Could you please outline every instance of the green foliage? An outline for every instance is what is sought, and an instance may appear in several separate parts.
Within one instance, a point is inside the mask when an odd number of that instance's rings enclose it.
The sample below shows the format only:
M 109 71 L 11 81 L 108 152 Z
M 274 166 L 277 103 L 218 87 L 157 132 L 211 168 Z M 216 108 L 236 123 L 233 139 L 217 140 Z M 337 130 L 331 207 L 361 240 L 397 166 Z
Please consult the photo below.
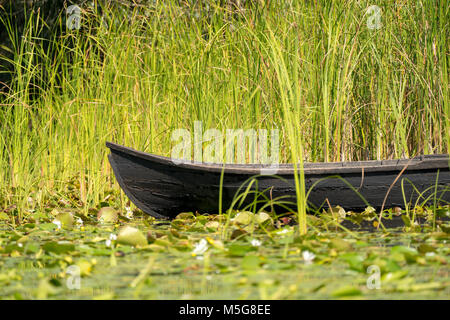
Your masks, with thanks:
M 49 24 L 44 11 L 28 10 L 19 31 L 8 15 L 1 15 L 2 35 L 8 38 L 8 45 L 0 50 L 0 59 L 8 65 L 8 88 L 0 94 L 0 208 L 17 207 L 7 215 L 23 217 L 56 199 L 86 210 L 113 198 L 115 207 L 125 207 L 124 195 L 120 195 L 106 157 L 105 141 L 110 140 L 145 151 L 170 156 L 172 130 L 180 128 L 193 129 L 194 120 L 202 120 L 205 128 L 218 128 L 221 132 L 228 128 L 281 129 L 280 160 L 286 162 L 379 159 L 448 152 L 450 125 L 450 107 L 448 101 L 448 7 L 445 1 L 381 2 L 382 26 L 378 31 L 367 28 L 367 10 L 371 1 L 247 1 L 244 6 L 231 2 L 203 1 L 191 6 L 179 1 L 155 1 L 132 6 L 131 2 L 97 1 L 84 3 L 80 30 L 66 28 L 66 14 L 57 15 Z M 305 199 L 301 166 L 297 183 L 300 230 L 306 233 Z
M 96 209 L 84 216 L 82 209 L 72 209 L 73 217 L 84 217 L 84 224 L 74 223 L 72 228 L 49 229 L 55 210 L 48 212 L 45 218 L 34 219 L 14 228 L 8 221 L 0 220 L 0 280 L 0 296 L 4 299 L 96 299 L 100 298 L 173 299 L 187 298 L 204 299 L 232 299 L 238 297 L 250 299 L 339 299 L 343 298 L 374 299 L 447 299 L 450 280 L 448 273 L 449 253 L 448 234 L 432 233 L 430 224 L 423 227 L 427 232 L 410 234 L 394 228 L 389 231 L 362 232 L 357 228 L 353 228 L 354 235 L 338 231 L 328 231 L 325 227 L 313 226 L 319 229 L 300 236 L 298 229 L 284 224 L 283 217 L 275 221 L 269 219 L 241 237 L 220 239 L 228 217 L 206 216 L 184 213 L 179 215 L 177 224 L 162 223 L 147 216 L 138 216 L 126 222 L 120 220 L 115 224 L 105 224 L 98 220 Z M 369 277 L 378 276 L 380 289 L 372 289 L 367 286 Z M 209 229 L 210 222 L 218 222 L 218 228 Z M 71 286 L 78 282 L 80 286 L 75 290 Z

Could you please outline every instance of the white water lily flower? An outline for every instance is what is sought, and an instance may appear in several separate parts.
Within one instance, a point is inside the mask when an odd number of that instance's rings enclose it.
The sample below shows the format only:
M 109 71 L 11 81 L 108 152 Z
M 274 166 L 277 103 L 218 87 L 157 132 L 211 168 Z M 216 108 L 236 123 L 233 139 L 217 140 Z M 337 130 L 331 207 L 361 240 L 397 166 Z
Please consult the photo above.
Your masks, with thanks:
M 108 247 L 110 247 L 112 243 L 112 241 L 117 240 L 117 236 L 114 234 L 110 234 L 109 239 L 108 238 L 105 242 L 105 245 Z
M 251 241 L 251 245 L 255 247 L 259 247 L 261 245 L 261 241 L 256 239 L 254 239 Z
M 126 218 L 131 219 L 133 218 L 133 213 L 130 207 L 125 207 L 126 213 Z
M 82 219 L 78 217 L 76 221 L 77 224 L 81 226 L 82 226 L 84 222 L 83 221 Z
M 208 243 L 205 239 L 201 239 L 195 246 L 194 250 L 192 252 L 193 255 L 201 255 L 205 252 L 207 251 L 208 247 Z
M 51 222 L 57 226 L 57 229 L 61 229 L 62 223 L 58 220 L 54 219 L 56 220 L 54 220 Z
M 311 264 L 312 262 L 315 258 L 316 257 L 314 253 L 311 252 L 306 250 L 307 251 L 303 251 L 302 255 L 304 260 L 306 264 Z
M 289 227 L 284 227 L 284 228 L 276 230 L 275 233 L 275 234 L 279 236 L 284 237 L 292 236 L 293 234 L 293 229 Z

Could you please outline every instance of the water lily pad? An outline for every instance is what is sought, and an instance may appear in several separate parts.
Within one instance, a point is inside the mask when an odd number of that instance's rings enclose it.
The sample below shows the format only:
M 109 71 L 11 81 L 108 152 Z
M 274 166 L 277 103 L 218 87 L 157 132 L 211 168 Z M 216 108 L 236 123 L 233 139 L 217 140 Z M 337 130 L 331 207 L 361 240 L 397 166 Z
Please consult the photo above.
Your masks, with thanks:
M 336 238 L 330 240 L 330 247 L 340 251 L 344 251 L 352 249 L 352 245 L 349 242 L 342 239 Z
M 243 211 L 238 213 L 237 214 L 234 218 L 233 221 L 234 224 L 242 225 L 246 225 L 251 223 L 253 219 L 253 212 Z
M 43 300 L 48 298 L 48 296 L 53 295 L 57 292 L 56 288 L 47 280 L 46 279 L 42 279 L 39 284 L 38 288 L 35 290 L 36 298 L 40 300 Z
M 38 225 L 39 229 L 47 231 L 51 231 L 56 229 L 59 227 L 53 223 L 41 223 L 39 224 Z
M 75 250 L 75 246 L 73 244 L 67 243 L 61 243 L 55 242 L 51 241 L 53 242 L 48 242 L 43 245 L 42 247 L 45 251 L 60 254 L 70 252 Z
M 81 277 L 82 276 L 89 276 L 91 273 L 93 267 L 93 263 L 90 262 L 86 260 L 81 260 L 76 263 L 76 264 L 79 268 Z
M 396 255 L 400 254 L 404 256 L 405 260 L 410 263 L 411 263 L 415 262 L 418 255 L 418 251 L 416 249 L 404 246 L 395 246 L 391 248 L 391 255 Z
M 210 245 L 217 249 L 221 250 L 225 250 L 225 248 L 224 243 L 220 240 L 216 240 L 208 237 L 206 239 Z
M 118 221 L 118 219 L 119 215 L 117 210 L 111 207 L 104 207 L 100 209 L 97 214 L 97 219 L 102 222 L 109 223 L 114 223 Z
M 340 258 L 348 263 L 350 267 L 350 269 L 361 272 L 365 272 L 363 264 L 364 258 L 364 257 L 359 254 L 355 253 L 345 253 L 340 256 Z
M 238 238 L 242 238 L 246 235 L 248 234 L 247 231 L 237 228 L 239 229 L 234 229 L 231 234 L 230 238 L 233 240 Z
M 247 255 L 242 259 L 241 266 L 244 270 L 249 270 L 254 271 L 258 269 L 260 265 L 261 261 L 260 257 L 252 254 L 248 254 L 250 255 Z
M 261 224 L 267 221 L 270 221 L 271 219 L 271 218 L 269 214 L 265 212 L 258 212 L 260 213 L 256 214 L 255 219 L 257 223 Z
M 361 290 L 353 286 L 345 286 L 333 291 L 331 295 L 338 298 L 343 297 L 358 296 L 362 294 Z
M 73 214 L 70 212 L 63 212 L 56 215 L 55 220 L 60 222 L 61 226 L 61 227 L 69 229 L 73 228 L 74 221 Z
M 421 254 L 425 254 L 429 252 L 436 252 L 436 249 L 432 246 L 424 243 L 420 245 L 419 244 L 418 250 Z
M 114 299 L 115 295 L 113 292 L 106 292 L 108 293 L 101 294 L 93 297 L 92 299 L 95 300 L 110 300 Z
M 381 281 L 384 282 L 394 282 L 405 277 L 408 273 L 408 270 L 400 270 L 393 272 L 389 272 L 385 274 L 381 277 Z
M 178 214 L 175 218 L 175 219 L 184 220 L 191 219 L 195 219 L 195 215 L 191 212 L 185 212 Z
M 245 256 L 248 252 L 255 251 L 256 249 L 256 248 L 250 245 L 234 244 L 232 244 L 232 245 L 228 247 L 228 254 L 232 256 Z
M 210 221 L 205 224 L 205 228 L 212 230 L 216 230 L 220 227 L 220 223 L 217 221 Z
M 143 246 L 147 245 L 147 240 L 143 233 L 139 230 L 133 227 L 127 226 L 123 226 L 119 231 L 117 238 L 117 243 L 134 246 Z
M 346 213 L 345 209 L 340 206 L 336 206 L 332 208 L 330 208 L 327 210 L 327 214 L 332 216 L 334 218 L 340 220 L 345 218 L 346 217 Z

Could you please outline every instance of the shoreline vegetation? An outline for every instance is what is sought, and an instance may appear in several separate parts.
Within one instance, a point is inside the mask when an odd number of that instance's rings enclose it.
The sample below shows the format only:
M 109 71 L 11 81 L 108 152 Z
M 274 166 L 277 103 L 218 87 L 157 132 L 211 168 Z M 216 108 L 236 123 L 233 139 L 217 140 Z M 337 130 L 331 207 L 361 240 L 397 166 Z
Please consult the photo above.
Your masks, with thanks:
M 148 152 L 169 156 L 174 143 L 170 140 L 172 131 L 183 128 L 193 131 L 195 121 L 202 121 L 205 129 L 280 129 L 280 162 L 309 161 L 340 161 L 403 158 L 421 154 L 448 153 L 450 108 L 448 101 L 448 36 L 449 10 L 444 1 L 413 3 L 389 1 L 382 3 L 381 28 L 369 29 L 369 2 L 343 1 L 337 3 L 292 1 L 272 2 L 250 1 L 220 6 L 208 0 L 192 6 L 174 1 L 159 1 L 133 6 L 110 1 L 81 4 L 80 30 L 67 28 L 65 11 L 50 24 L 43 24 L 49 19 L 36 8 L 27 12 L 22 34 L 15 31 L 12 17 L 2 14 L 2 27 L 9 39 L 9 55 L 2 56 L 2 61 L 11 66 L 12 78 L 0 97 L 0 174 L 2 207 L 14 205 L 27 209 L 29 195 L 41 203 L 67 190 L 68 181 L 77 180 L 78 204 L 88 207 L 102 201 L 110 190 L 117 188 L 106 158 L 105 140 L 110 140 Z
M 205 0 L 201 1 L 121 0 L 68 1 L 64 0 L 0 0 L 0 299 L 438 299 L 448 299 L 450 290 L 449 205 L 414 203 L 401 208 L 385 208 L 380 212 L 369 206 L 362 212 L 346 211 L 338 205 L 308 214 L 303 163 L 413 158 L 418 155 L 448 154 L 450 145 L 449 64 L 449 11 L 448 0 L 383 1 Z M 255 208 L 263 195 L 247 186 L 258 184 L 254 179 L 240 189 L 229 209 L 218 198 L 218 215 L 181 212 L 171 221 L 155 220 L 133 206 L 120 189 L 107 159 L 106 140 L 150 153 L 169 157 L 179 141 L 172 140 L 174 132 L 187 132 L 192 159 L 210 154 L 209 137 L 225 137 L 229 130 L 237 134 L 248 132 L 265 138 L 268 151 L 279 150 L 279 163 L 298 163 L 296 179 L 297 211 L 274 215 L 272 200 L 265 203 L 262 211 Z M 245 208 L 238 208 L 246 196 L 256 200 Z M 249 163 L 252 153 L 240 158 Z M 202 138 L 196 134 L 200 124 Z M 437 192 L 437 184 L 428 188 Z

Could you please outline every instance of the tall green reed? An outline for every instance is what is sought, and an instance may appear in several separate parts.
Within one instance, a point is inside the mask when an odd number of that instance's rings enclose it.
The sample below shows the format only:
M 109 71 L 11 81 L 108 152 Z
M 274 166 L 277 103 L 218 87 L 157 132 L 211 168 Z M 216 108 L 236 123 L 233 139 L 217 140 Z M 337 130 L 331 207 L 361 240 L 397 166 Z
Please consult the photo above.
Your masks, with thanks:
M 172 130 L 179 128 L 193 129 L 194 121 L 201 120 L 205 128 L 217 128 L 223 132 L 228 128 L 281 129 L 280 161 L 299 163 L 297 182 L 299 221 L 305 221 L 304 183 L 302 161 L 342 161 L 391 158 L 433 153 L 447 153 L 450 140 L 450 107 L 448 101 L 448 7 L 444 1 L 384 2 L 379 4 L 382 11 L 382 27 L 377 30 L 368 29 L 366 11 L 371 2 L 346 0 L 338 2 L 322 1 L 311 2 L 301 1 L 257 2 L 234 12 L 211 1 L 208 9 L 183 7 L 176 1 L 158 1 L 153 5 L 126 10 L 115 7 L 84 7 L 81 30 L 67 30 L 62 16 L 53 37 L 45 40 L 41 37 L 44 26 L 38 12 L 29 15 L 23 37 L 19 38 L 8 19 L 1 21 L 13 43 L 14 76 L 9 91 L 0 95 L 0 197 L 2 207 L 18 203 L 21 213 L 72 192 L 68 181 L 73 181 L 75 196 L 67 197 L 70 204 L 88 208 L 108 199 L 111 189 L 118 190 L 107 161 L 104 141 L 111 140 L 153 153 L 170 155 Z M 119 197 L 116 205 L 124 205 Z

